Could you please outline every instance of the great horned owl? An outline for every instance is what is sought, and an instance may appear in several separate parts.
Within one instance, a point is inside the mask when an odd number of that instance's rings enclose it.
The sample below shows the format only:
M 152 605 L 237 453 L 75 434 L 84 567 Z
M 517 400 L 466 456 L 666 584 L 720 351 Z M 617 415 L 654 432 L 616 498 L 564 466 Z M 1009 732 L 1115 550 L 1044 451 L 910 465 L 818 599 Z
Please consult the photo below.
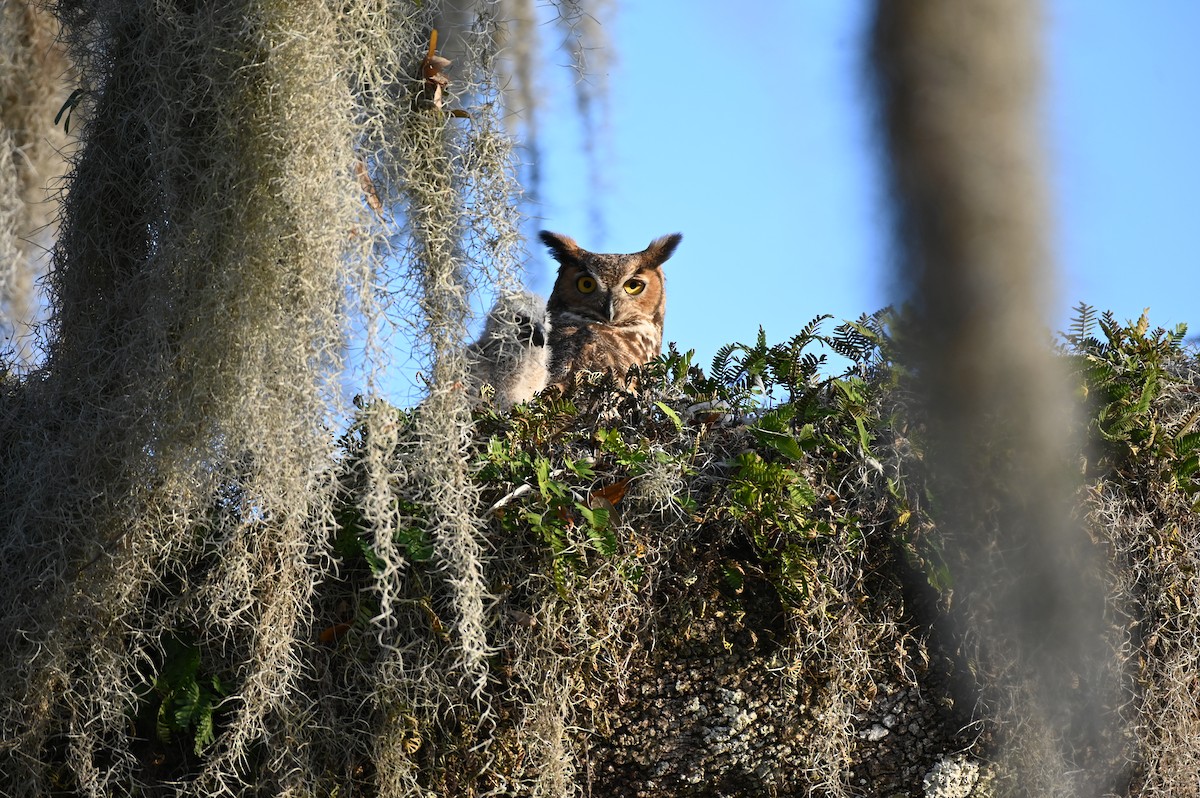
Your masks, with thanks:
M 539 296 L 527 291 L 506 291 L 499 295 L 488 314 L 484 329 L 478 340 L 467 348 L 472 396 L 480 396 L 480 390 L 486 382 L 494 389 L 493 403 L 505 411 L 514 404 L 525 401 L 546 386 L 548 360 L 547 337 L 550 328 L 547 318 L 546 302 Z
M 575 371 L 609 371 L 622 380 L 631 366 L 643 364 L 658 356 L 661 350 L 665 305 L 665 285 L 661 266 L 673 253 L 682 237 L 677 233 L 657 238 L 643 251 L 630 254 L 598 254 L 582 249 L 572 238 L 542 230 L 538 235 L 559 265 L 557 279 L 547 305 L 551 324 L 549 383 L 564 386 Z

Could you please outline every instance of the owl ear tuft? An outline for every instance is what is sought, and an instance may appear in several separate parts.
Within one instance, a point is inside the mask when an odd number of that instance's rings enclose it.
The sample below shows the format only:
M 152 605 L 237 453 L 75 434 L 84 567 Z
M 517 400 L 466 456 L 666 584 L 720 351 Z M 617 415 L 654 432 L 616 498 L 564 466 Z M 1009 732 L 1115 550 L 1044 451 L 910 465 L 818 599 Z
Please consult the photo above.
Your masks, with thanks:
M 682 234 L 675 233 L 656 238 L 644 251 L 647 261 L 654 266 L 659 266 L 671 257 L 682 238 Z
M 582 250 L 573 238 L 545 230 L 538 232 L 538 237 L 549 250 L 552 256 L 560 265 L 576 262 Z

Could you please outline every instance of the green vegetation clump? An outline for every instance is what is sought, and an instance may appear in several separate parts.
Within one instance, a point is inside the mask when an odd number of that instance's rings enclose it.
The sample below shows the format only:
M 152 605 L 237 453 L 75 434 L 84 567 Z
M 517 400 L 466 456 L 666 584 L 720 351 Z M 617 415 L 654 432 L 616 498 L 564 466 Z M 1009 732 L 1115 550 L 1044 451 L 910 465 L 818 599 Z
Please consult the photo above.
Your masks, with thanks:
M 516 794 L 701 794 L 714 783 L 736 796 L 813 789 L 832 795 L 915 788 L 947 758 L 964 753 L 979 795 L 1020 793 L 1010 753 L 1046 745 L 1077 774 L 1075 788 L 1181 795 L 1196 704 L 1179 691 L 1196 672 L 1191 583 L 1200 546 L 1188 540 L 1196 491 L 1196 358 L 1183 347 L 1184 330 L 1151 330 L 1145 318 L 1124 326 L 1085 307 L 1061 344 L 1061 358 L 1078 385 L 1081 435 L 1088 439 L 1079 477 L 1079 513 L 1104 562 L 1108 601 L 1100 646 L 1109 656 L 1079 675 L 1065 712 L 1078 720 L 1036 741 L 1039 691 L 1000 641 L 979 639 L 990 609 L 985 597 L 968 599 L 955 578 L 975 571 L 939 525 L 939 501 L 926 476 L 924 421 L 907 388 L 914 376 L 898 364 L 891 314 L 878 314 L 822 332 L 823 316 L 780 345 L 766 339 L 722 348 L 706 375 L 675 349 L 631 376 L 639 391 L 624 392 L 608 379 L 583 380 L 564 395 L 552 392 L 507 414 L 481 413 L 472 447 L 489 554 L 491 676 L 481 705 L 453 709 L 415 693 L 405 700 L 412 764 L 418 783 L 435 790 L 500 789 Z M 398 485 L 395 545 L 407 552 L 411 615 L 402 635 L 415 684 L 452 643 L 455 618 L 414 501 Z M 346 561 L 371 569 L 371 546 L 351 537 Z M 350 436 L 342 465 L 353 471 L 367 440 Z M 390 410 L 399 428 L 412 428 L 421 408 L 408 413 Z M 350 578 L 340 588 L 362 599 L 361 584 Z M 848 365 L 827 377 L 830 353 Z M 981 462 L 1003 460 L 1009 452 L 980 452 Z M 487 726 L 486 738 L 461 734 Z
M 1200 528 L 1197 513 L 1200 506 L 1200 366 L 1196 350 L 1185 345 L 1186 326 L 1152 328 L 1145 313 L 1136 321 L 1121 323 L 1111 315 L 1080 304 L 1063 348 L 1075 370 L 1079 392 L 1088 408 L 1086 482 L 1081 503 L 1090 532 L 1108 564 L 1110 638 L 1114 658 L 1124 677 L 1122 701 L 1114 710 L 1131 742 L 1124 774 L 1130 794 L 1141 796 L 1197 795 L 1200 754 L 1194 743 L 1200 733 L 1200 702 L 1193 688 L 1200 670 Z
M 817 318 L 787 342 L 729 345 L 704 372 L 675 349 L 630 375 L 631 392 L 606 375 L 583 375 L 563 393 L 553 389 L 507 413 L 476 410 L 467 450 L 483 590 L 481 672 L 463 660 L 464 612 L 458 573 L 439 548 L 421 440 L 423 405 L 407 410 L 362 398 L 321 480 L 332 490 L 330 528 L 300 645 L 302 659 L 288 701 L 318 733 L 304 743 L 305 772 L 284 774 L 270 749 L 251 744 L 237 766 L 247 786 L 293 781 L 310 795 L 761 795 L 767 794 L 880 795 L 945 788 L 962 795 L 1021 794 L 1008 752 L 1027 746 L 1038 692 L 998 641 L 979 638 L 989 605 L 956 582 L 968 569 L 940 521 L 939 499 L 925 475 L 926 433 L 921 410 L 908 399 L 911 375 L 897 361 L 893 314 L 881 313 L 823 331 L 828 317 Z M 1084 307 L 1060 345 L 1061 361 L 1074 375 L 1088 453 L 1080 459 L 1078 506 L 1090 539 L 1105 563 L 1104 661 L 1077 676 L 1071 718 L 1088 718 L 1042 739 L 1077 773 L 1075 787 L 1128 795 L 1187 795 L 1198 704 L 1187 689 L 1199 668 L 1196 513 L 1200 371 L 1180 329 L 1151 329 L 1145 318 L 1126 325 Z M 180 614 L 162 619 L 161 636 L 129 678 L 126 740 L 112 746 L 135 756 L 131 782 L 113 785 L 114 793 L 147 794 L 201 784 L 210 757 L 227 745 L 253 673 Z M 222 552 L 212 549 L 156 586 L 153 602 L 165 608 L 222 572 Z M 65 728 L 50 728 L 41 749 L 49 793 L 81 789 Z M 234 482 L 210 515 L 254 513 Z M 375 487 L 379 471 L 391 475 L 385 501 Z M 1090 717 L 1081 708 L 1099 697 L 1106 701 Z M 15 736 L 6 756 L 24 754 Z
M 427 674 L 449 666 L 458 624 L 452 586 L 433 550 L 416 481 L 396 482 L 393 535 L 381 545 L 402 555 L 382 558 L 359 515 L 358 485 L 375 442 L 361 421 L 343 438 L 340 556 L 345 577 L 324 601 L 338 612 L 324 617 L 329 629 L 344 629 L 333 663 L 357 672 L 386 649 L 399 650 L 411 691 L 397 698 L 418 783 L 426 790 L 568 794 L 585 786 L 629 795 L 648 790 L 654 764 L 643 762 L 648 706 L 631 700 L 667 669 L 681 668 L 680 688 L 652 699 L 675 707 L 655 717 L 684 725 L 687 706 L 704 701 L 719 718 L 730 695 L 745 701 L 729 723 L 700 723 L 667 755 L 699 781 L 761 771 L 744 789 L 789 789 L 806 784 L 843 785 L 860 730 L 856 714 L 887 684 L 915 684 L 911 669 L 927 657 L 921 642 L 893 613 L 902 603 L 894 563 L 902 550 L 890 538 L 913 518 L 875 452 L 886 426 L 879 387 L 893 379 L 883 356 L 883 315 L 822 332 L 823 316 L 783 345 L 769 346 L 762 332 L 753 345 L 725 347 L 707 375 L 674 350 L 630 376 L 638 391 L 621 391 L 611 378 L 597 376 L 501 414 L 485 410 L 476 418 L 472 452 L 485 529 L 487 588 L 497 601 L 489 614 L 490 677 L 480 704 L 454 706 L 424 689 Z M 413 474 L 421 468 L 417 445 L 422 407 L 406 412 L 364 403 L 364 414 L 390 413 L 393 472 Z M 377 613 L 382 590 L 401 612 L 381 635 L 369 619 Z M 405 579 L 379 587 L 383 561 L 402 560 Z M 821 375 L 831 353 L 849 360 L 849 369 L 833 378 Z M 730 664 L 763 669 L 740 686 Z M 705 685 L 704 662 L 726 674 Z

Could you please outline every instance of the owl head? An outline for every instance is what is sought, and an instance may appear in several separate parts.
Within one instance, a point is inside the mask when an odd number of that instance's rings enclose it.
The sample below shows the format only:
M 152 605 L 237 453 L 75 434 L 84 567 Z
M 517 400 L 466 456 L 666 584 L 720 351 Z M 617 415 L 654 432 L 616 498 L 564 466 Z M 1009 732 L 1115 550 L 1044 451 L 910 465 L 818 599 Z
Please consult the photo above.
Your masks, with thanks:
M 545 346 L 548 326 L 546 318 L 546 302 L 539 295 L 526 291 L 501 291 L 487 317 L 484 331 L 480 339 L 482 345 L 490 343 L 493 348 L 501 349 L 507 346 L 520 349 Z
M 538 295 L 522 290 L 501 290 L 488 315 L 483 333 L 477 341 L 465 349 L 468 368 L 468 397 L 477 405 L 483 403 L 489 394 L 484 385 L 490 386 L 490 396 L 497 409 L 506 410 L 516 403 L 526 401 L 546 386 L 548 375 L 547 369 L 549 360 L 548 339 L 551 329 L 547 318 L 546 303 Z
M 547 307 L 552 316 L 569 315 L 579 321 L 618 326 L 638 324 L 648 320 L 661 326 L 665 312 L 664 278 L 661 267 L 672 255 L 683 236 L 677 233 L 658 238 L 642 251 L 630 254 L 600 254 L 584 250 L 570 237 L 542 230 L 538 235 L 559 265 L 558 275 Z

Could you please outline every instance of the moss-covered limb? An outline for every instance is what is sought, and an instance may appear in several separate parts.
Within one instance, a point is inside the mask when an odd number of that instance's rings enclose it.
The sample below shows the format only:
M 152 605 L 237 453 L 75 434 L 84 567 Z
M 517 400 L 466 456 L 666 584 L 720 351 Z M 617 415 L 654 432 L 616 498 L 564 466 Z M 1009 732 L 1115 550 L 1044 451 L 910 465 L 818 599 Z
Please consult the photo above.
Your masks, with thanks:
M 1190 655 L 1192 638 L 1193 509 L 1197 484 L 1189 462 L 1194 455 L 1187 432 L 1198 409 L 1194 358 L 1181 347 L 1183 330 L 1152 329 L 1146 318 L 1118 324 L 1109 314 L 1097 330 L 1098 315 L 1085 307 L 1064 344 L 1065 365 L 1074 370 L 1082 417 L 1091 441 L 1077 459 L 1088 480 L 1077 496 L 1078 512 L 1105 565 L 1104 587 L 1107 597 L 1103 626 L 1094 643 L 1103 653 L 1070 674 L 1072 682 L 1059 700 L 1067 708 L 1056 716 L 1023 681 L 1007 652 L 1004 638 L 979 634 L 979 617 L 994 610 L 988 601 L 963 602 L 943 585 L 943 593 L 967 633 L 949 648 L 966 654 L 959 672 L 978 687 L 998 741 L 1038 733 L 1027 713 L 1037 710 L 1056 732 L 1039 741 L 1077 763 L 1080 755 L 1089 757 L 1089 767 L 1076 770 L 1076 788 L 1088 792 L 1112 789 L 1124 794 L 1192 794 L 1183 774 L 1192 763 L 1175 743 L 1195 727 L 1195 703 L 1182 698 L 1173 686 L 1197 669 Z M 970 570 L 943 549 L 940 554 L 950 577 L 958 581 Z M 995 781 L 996 789 L 1020 790 L 1023 783 L 1009 771 Z M 1003 539 L 990 523 L 980 530 L 997 547 Z M 1155 629 L 1170 629 L 1166 636 L 1154 635 Z M 1077 722 L 1063 720 L 1073 712 Z
M 506 783 L 518 794 L 535 794 L 562 783 L 574 791 L 589 782 L 624 795 L 648 789 L 655 769 L 686 795 L 685 770 L 734 783 L 749 761 L 751 773 L 785 751 L 791 758 L 787 774 L 765 769 L 745 782 L 747 790 L 816 784 L 835 791 L 847 785 L 847 764 L 866 732 L 855 715 L 898 690 L 925 667 L 921 644 L 896 617 L 903 614 L 886 536 L 899 512 L 879 507 L 889 495 L 864 445 L 883 431 L 866 393 L 849 403 L 837 380 L 828 383 L 791 428 L 746 400 L 713 404 L 715 384 L 689 381 L 682 361 L 668 359 L 642 377 L 666 393 L 621 394 L 606 383 L 478 421 L 483 438 L 476 445 L 484 504 L 495 508 L 487 540 L 495 548 L 484 573 L 502 600 L 488 633 L 495 649 L 487 698 L 496 724 L 495 762 L 482 771 L 446 719 L 410 705 L 415 731 L 397 732 L 422 746 L 407 760 L 421 784 L 441 783 L 448 773 L 471 774 L 480 785 Z M 420 657 L 419 638 L 445 653 L 452 630 L 441 625 L 453 603 L 424 564 L 409 561 L 405 595 L 422 607 L 401 646 Z M 744 696 L 745 719 L 723 723 L 725 693 Z M 694 687 L 658 693 L 664 667 Z M 659 737 L 659 722 L 679 727 L 679 746 Z M 697 702 L 714 706 L 711 720 L 684 709 Z M 402 504 L 420 490 L 418 483 L 398 484 Z M 347 454 L 350 468 L 363 456 L 360 442 Z M 369 564 L 370 554 L 350 547 L 347 556 Z M 708 737 L 723 740 L 711 754 L 701 752 Z M 760 694 L 780 683 L 788 686 L 773 699 Z M 765 503 L 783 500 L 790 509 L 779 513 Z M 869 506 L 880 522 L 860 524 Z M 417 421 L 399 439 L 416 435 Z M 758 460 L 738 458 L 750 449 Z
M 743 391 L 743 379 L 725 387 L 670 357 L 646 372 L 642 395 L 623 394 L 605 382 L 477 420 L 476 479 L 492 513 L 486 577 L 501 598 L 488 634 L 495 653 L 486 697 L 496 721 L 492 764 L 483 768 L 439 718 L 416 719 L 423 752 L 405 759 L 418 784 L 443 784 L 448 772 L 470 773 L 478 785 L 505 783 L 514 794 L 536 794 L 554 784 L 601 794 L 698 795 L 718 783 L 734 796 L 803 789 L 870 795 L 965 783 L 1006 794 L 1021 790 L 1014 771 L 993 761 L 1014 736 L 1038 733 L 1059 717 L 1026 715 L 1037 702 L 997 639 L 929 637 L 930 614 L 958 611 L 957 580 L 970 571 L 939 545 L 938 498 L 926 479 L 924 419 L 913 413 L 877 348 L 865 345 L 851 374 L 816 385 L 780 383 L 796 402 L 771 408 Z M 1190 489 L 1155 469 L 1157 498 L 1143 499 L 1144 480 L 1112 462 L 1091 476 L 1102 481 L 1082 496 L 1110 567 L 1110 620 L 1101 642 L 1107 658 L 1090 663 L 1064 701 L 1093 702 L 1098 675 L 1121 679 L 1125 698 L 1109 694 L 1100 729 L 1064 726 L 1038 743 L 1059 751 L 1098 791 L 1132 784 L 1152 795 L 1177 782 L 1187 760 L 1177 746 L 1194 708 L 1174 686 L 1190 674 L 1190 559 L 1196 554 L 1165 521 L 1190 529 Z M 413 615 L 415 633 L 449 650 L 436 620 L 449 597 L 412 562 L 407 584 L 424 607 Z M 1151 416 L 1177 430 L 1197 407 L 1186 381 L 1182 392 L 1156 395 Z M 965 605 L 969 630 L 991 607 L 984 601 Z M 743 349 L 747 361 L 783 364 L 795 358 L 756 357 L 757 344 Z M 1190 374 L 1187 357 L 1177 351 L 1167 370 Z M 911 603 L 920 584 L 933 595 L 919 612 Z M 865 324 L 868 335 L 889 348 L 884 326 Z M 781 373 L 766 368 L 758 385 L 769 387 Z M 1136 518 L 1134 507 L 1153 507 L 1154 521 Z M 411 531 L 397 533 L 396 542 L 418 540 Z M 998 449 L 980 455 L 989 460 L 1008 456 Z M 995 525 L 980 530 L 998 541 Z
M 828 335 L 813 327 L 801 354 L 859 335 L 855 364 L 844 376 L 811 378 L 792 345 L 746 345 L 722 361 L 735 379 L 725 385 L 672 354 L 642 372 L 640 394 L 624 393 L 605 379 L 498 414 L 483 411 L 472 418 L 468 476 L 479 493 L 482 583 L 499 600 L 486 608 L 486 686 L 477 700 L 460 684 L 459 601 L 436 553 L 434 511 L 420 477 L 424 405 L 407 413 L 368 401 L 341 442 L 334 472 L 320 479 L 334 489 L 333 567 L 306 607 L 254 605 L 257 618 L 292 608 L 312 621 L 285 707 L 287 721 L 322 729 L 282 761 L 252 738 L 239 777 L 283 788 L 409 795 L 499 789 L 509 794 L 702 795 L 718 784 L 730 796 L 816 790 L 824 794 L 881 795 L 967 781 L 1003 793 L 1020 792 L 1013 772 L 992 761 L 1006 740 L 1046 728 L 1026 715 L 1033 694 L 1000 651 L 1005 640 L 929 637 L 929 614 L 957 610 L 963 563 L 940 546 L 938 497 L 925 476 L 926 431 L 889 369 L 886 323 L 867 319 Z M 1175 431 L 1145 470 L 1120 447 L 1092 463 L 1082 507 L 1109 566 L 1108 658 L 1089 665 L 1065 700 L 1092 701 L 1092 673 L 1116 672 L 1125 692 L 1107 704 L 1109 740 L 1066 725 L 1046 740 L 1098 789 L 1153 796 L 1182 792 L 1196 705 L 1183 686 L 1195 675 L 1194 475 L 1181 477 L 1177 464 L 1192 455 L 1178 443 L 1197 407 L 1194 359 L 1177 346 L 1160 360 L 1161 386 L 1128 434 L 1138 441 L 1151 426 Z M 144 667 L 124 672 L 125 637 L 97 637 L 90 668 L 127 681 L 149 719 L 166 703 L 176 711 L 168 770 L 149 765 L 170 748 L 143 724 L 149 744 L 102 738 L 88 750 L 57 735 L 57 716 L 96 708 L 54 696 L 79 675 L 52 671 L 28 705 L 47 699 L 46 768 L 28 784 L 66 773 L 70 783 L 120 784 L 110 758 L 125 756 L 140 779 L 193 778 L 236 745 L 248 652 L 229 641 L 254 643 L 219 610 L 222 636 L 195 625 L 206 584 L 237 582 L 226 569 L 250 556 L 273 569 L 254 583 L 270 590 L 296 579 L 270 518 L 247 516 L 242 480 L 236 480 L 193 531 L 204 545 L 175 541 L 176 562 L 145 604 L 169 611 L 156 629 L 186 630 L 200 661 L 188 672 L 177 648 L 147 649 Z M 1131 365 L 1119 378 L 1145 385 L 1136 342 L 1126 340 L 1096 356 Z M 202 746 L 205 695 L 219 695 L 231 700 L 213 715 L 213 743 Z M 1093 398 L 1114 379 L 1089 366 L 1078 373 Z M 372 510 L 377 466 L 389 475 L 387 508 Z M 206 529 L 234 523 L 240 530 L 218 548 Z M 920 613 L 912 603 L 914 582 L 934 595 Z M 991 610 L 987 602 L 972 602 L 968 622 Z M 197 701 L 173 699 L 195 681 Z M 773 404 L 760 393 L 772 389 L 791 400 Z M 999 449 L 980 453 L 988 462 L 1008 456 Z M 381 605 L 387 600 L 392 613 L 381 630 Z M 1111 402 L 1090 408 L 1094 421 Z
M 1196 478 L 1196 443 L 1192 432 L 1200 413 L 1200 371 L 1195 356 L 1182 347 L 1185 328 L 1152 328 L 1146 316 L 1123 323 L 1082 305 L 1070 335 L 1068 352 L 1078 367 L 1079 385 L 1091 409 L 1088 427 L 1094 445 L 1087 465 L 1094 477 L 1083 503 L 1092 535 L 1106 551 L 1109 565 L 1111 641 L 1127 677 L 1119 713 L 1130 733 L 1133 765 L 1126 774 L 1130 795 L 1196 795 L 1194 747 L 1182 741 L 1194 738 L 1200 721 L 1200 701 L 1180 686 L 1193 683 L 1200 668 L 1196 637 L 1200 534 L 1195 514 L 1200 483 Z

